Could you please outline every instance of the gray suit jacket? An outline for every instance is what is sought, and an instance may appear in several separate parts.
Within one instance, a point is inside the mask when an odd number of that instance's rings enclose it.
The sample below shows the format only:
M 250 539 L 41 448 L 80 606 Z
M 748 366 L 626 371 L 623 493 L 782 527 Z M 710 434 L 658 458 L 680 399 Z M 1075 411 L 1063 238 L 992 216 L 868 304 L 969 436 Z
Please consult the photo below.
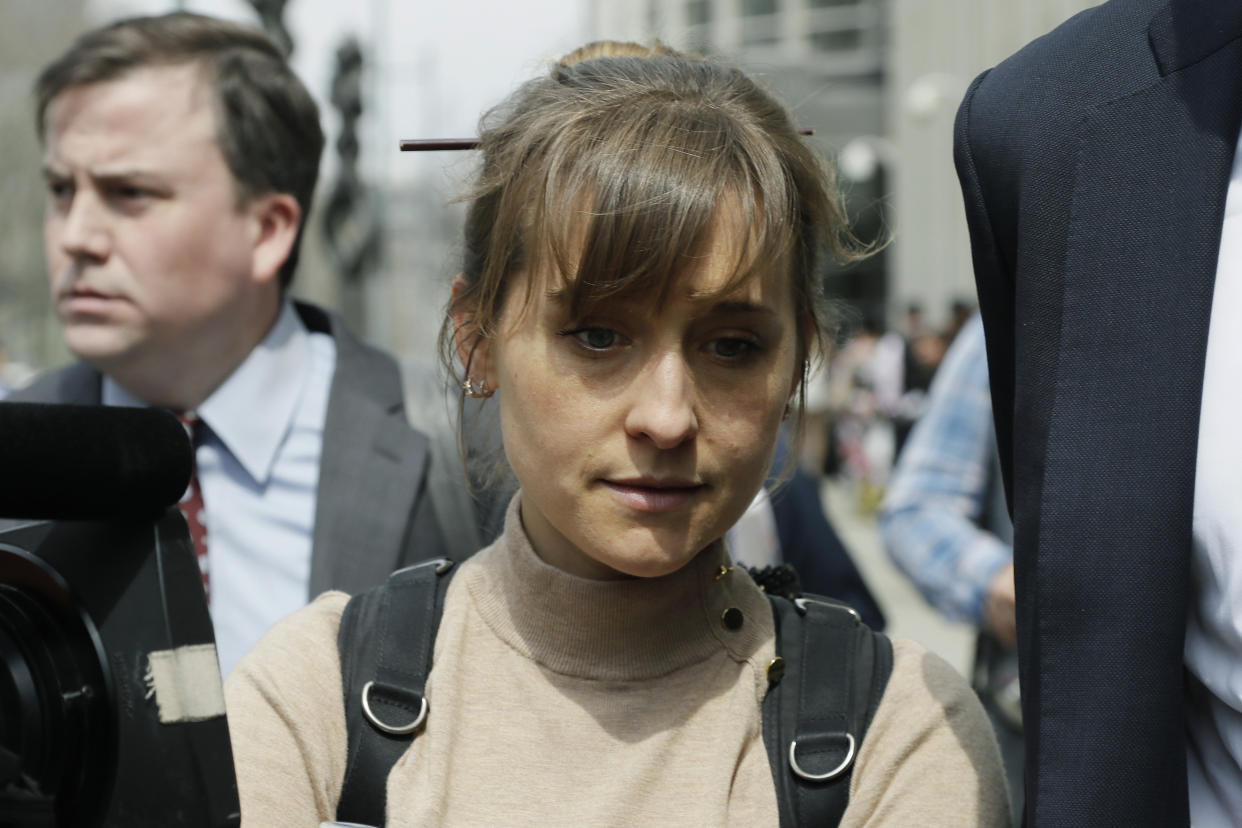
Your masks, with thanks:
M 297 303 L 298 315 L 311 331 L 331 334 L 336 344 L 337 361 L 330 392 L 321 457 L 308 599 L 329 588 L 355 593 L 382 581 L 393 570 L 423 559 L 444 556 L 460 560 L 482 546 L 482 537 L 463 475 L 450 468 L 433 468 L 438 458 L 441 466 L 450 466 L 454 453 L 441 445 L 433 446 L 427 435 L 411 427 L 407 419 L 399 370 L 394 358 L 358 340 L 337 317 L 313 305 Z M 101 401 L 102 375 L 92 367 L 79 363 L 49 373 L 7 399 L 18 402 L 97 404 Z M 421 411 L 420 419 L 433 421 L 436 411 Z M 437 441 L 443 442 L 452 429 L 438 429 Z

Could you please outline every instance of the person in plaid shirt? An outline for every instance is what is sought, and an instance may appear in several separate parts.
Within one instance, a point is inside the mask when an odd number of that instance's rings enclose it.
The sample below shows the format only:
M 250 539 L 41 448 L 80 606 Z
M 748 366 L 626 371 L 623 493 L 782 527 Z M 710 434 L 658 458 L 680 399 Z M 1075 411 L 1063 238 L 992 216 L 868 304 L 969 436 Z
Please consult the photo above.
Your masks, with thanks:
M 1021 814 L 1023 773 L 1020 698 L 1017 675 L 1012 529 L 1000 480 L 982 322 L 977 313 L 961 330 L 944 359 L 932 385 L 926 410 L 914 427 L 899 458 L 880 512 L 880 529 L 888 553 L 932 605 L 949 618 L 972 623 L 980 629 L 973 683 L 993 723 L 1005 762 L 1014 814 Z

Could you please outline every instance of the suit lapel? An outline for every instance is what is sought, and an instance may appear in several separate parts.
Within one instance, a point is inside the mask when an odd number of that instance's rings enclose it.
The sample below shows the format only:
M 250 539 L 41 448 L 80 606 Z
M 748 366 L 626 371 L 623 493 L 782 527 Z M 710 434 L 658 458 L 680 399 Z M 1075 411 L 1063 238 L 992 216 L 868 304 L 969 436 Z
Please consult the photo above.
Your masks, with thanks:
M 1161 75 L 1166 76 L 1211 55 L 1242 34 L 1242 4 L 1228 0 L 1172 0 L 1155 15 L 1148 28 L 1149 42 Z
M 1144 727 L 1142 767 L 1165 767 L 1164 783 L 1184 785 L 1181 664 L 1190 570 L 1189 562 L 1198 426 L 1207 333 L 1226 191 L 1242 112 L 1242 42 L 1217 34 L 1214 50 L 1206 53 L 1201 26 L 1183 14 L 1200 0 L 1172 4 L 1154 20 L 1149 35 L 1161 76 L 1150 85 L 1089 110 L 1082 125 L 1063 273 L 1060 344 L 1038 519 L 1037 591 L 1039 642 L 1034 674 L 1042 718 L 1108 735 L 1119 743 L 1069 747 L 1039 766 L 1040 792 L 1075 784 L 1082 756 L 1123 755 L 1135 724 L 1168 723 L 1167 727 Z M 1093 617 L 1126 619 L 1123 623 L 1084 625 L 1081 608 L 1091 606 Z M 1193 48 L 1179 46 L 1189 31 L 1201 34 Z M 1108 706 L 1083 704 L 1089 698 L 1110 698 Z
M 402 547 L 413 506 L 425 481 L 428 453 L 426 439 L 409 427 L 405 418 L 399 372 L 393 359 L 359 342 L 338 320 L 331 320 L 337 355 L 324 433 L 317 501 L 310 585 L 311 597 L 330 587 L 352 592 L 380 582 L 400 564 Z

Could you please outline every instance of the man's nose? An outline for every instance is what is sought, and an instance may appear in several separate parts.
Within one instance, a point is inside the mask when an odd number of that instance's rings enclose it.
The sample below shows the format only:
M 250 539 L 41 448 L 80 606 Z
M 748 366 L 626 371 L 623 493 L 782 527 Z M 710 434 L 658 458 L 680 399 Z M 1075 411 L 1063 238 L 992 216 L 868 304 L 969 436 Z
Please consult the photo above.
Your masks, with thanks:
M 62 250 L 67 256 L 77 259 L 88 259 L 101 262 L 106 260 L 110 254 L 112 242 L 111 229 L 108 225 L 103 206 L 90 193 L 80 193 L 75 195 L 67 210 L 61 216 L 59 231 L 59 243 Z
M 675 352 L 669 352 L 658 357 L 641 372 L 632 390 L 631 406 L 626 416 L 626 429 L 630 436 L 648 440 L 659 449 L 674 448 L 693 439 L 697 433 L 696 394 L 694 378 L 682 354 Z

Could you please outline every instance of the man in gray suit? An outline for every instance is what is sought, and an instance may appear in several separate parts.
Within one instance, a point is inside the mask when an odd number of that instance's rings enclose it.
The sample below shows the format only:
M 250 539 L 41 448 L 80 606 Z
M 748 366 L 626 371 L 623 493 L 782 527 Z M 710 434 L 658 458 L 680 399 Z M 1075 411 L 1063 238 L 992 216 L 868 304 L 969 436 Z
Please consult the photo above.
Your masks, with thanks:
M 268 626 L 324 589 L 356 591 L 381 581 L 391 570 L 423 558 L 467 555 L 482 543 L 463 477 L 437 466 L 427 437 L 407 424 L 399 372 L 391 357 L 360 342 L 331 313 L 287 299 L 324 143 L 316 105 L 270 39 L 248 28 L 188 13 L 117 22 L 85 34 L 43 71 L 36 84 L 37 116 L 48 195 L 43 234 L 51 289 L 67 343 L 80 362 L 41 378 L 14 400 L 165 407 L 183 416 L 196 444 L 196 472 L 183 506 L 202 566 L 225 673 Z M 435 456 L 443 467 L 452 454 L 436 446 Z

